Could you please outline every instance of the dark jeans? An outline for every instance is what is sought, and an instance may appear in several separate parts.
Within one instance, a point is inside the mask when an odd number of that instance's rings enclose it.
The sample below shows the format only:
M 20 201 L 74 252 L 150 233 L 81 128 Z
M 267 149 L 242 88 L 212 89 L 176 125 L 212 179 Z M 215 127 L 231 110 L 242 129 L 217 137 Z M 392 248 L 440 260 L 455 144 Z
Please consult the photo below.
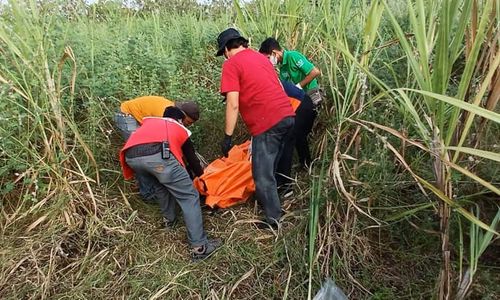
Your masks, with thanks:
M 299 162 L 302 166 L 311 164 L 311 157 L 308 140 L 308 136 L 312 130 L 313 125 L 317 114 L 312 105 L 307 105 L 307 103 L 303 102 L 296 111 L 296 116 L 292 136 L 285 144 L 282 155 L 277 166 L 277 185 L 280 186 L 290 183 L 291 172 L 293 157 L 294 145 L 297 150 Z
M 176 218 L 175 203 L 179 205 L 182 211 L 187 230 L 189 243 L 194 247 L 207 244 L 207 239 L 203 224 L 198 192 L 194 188 L 193 183 L 186 170 L 177 160 L 173 155 L 167 159 L 162 159 L 160 153 L 151 155 L 132 158 L 126 158 L 127 164 L 134 170 L 135 176 L 141 176 L 141 180 L 148 188 L 148 197 L 155 200 L 159 203 L 162 214 L 168 221 L 174 221 Z
M 278 163 L 285 145 L 291 137 L 294 123 L 294 117 L 286 117 L 267 131 L 252 138 L 252 174 L 256 188 L 256 196 L 264 211 L 268 223 L 278 222 L 282 214 L 280 200 L 278 194 L 275 175 Z

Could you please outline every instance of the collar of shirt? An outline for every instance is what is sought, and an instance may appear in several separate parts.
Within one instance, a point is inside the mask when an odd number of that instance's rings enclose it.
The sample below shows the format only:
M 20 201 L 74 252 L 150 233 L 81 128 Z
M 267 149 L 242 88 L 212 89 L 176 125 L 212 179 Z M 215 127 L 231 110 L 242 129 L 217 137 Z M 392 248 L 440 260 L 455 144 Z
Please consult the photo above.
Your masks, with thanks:
M 288 50 L 285 50 L 284 48 L 283 52 L 282 63 L 281 62 L 282 66 L 283 66 L 287 64 L 287 62 Z

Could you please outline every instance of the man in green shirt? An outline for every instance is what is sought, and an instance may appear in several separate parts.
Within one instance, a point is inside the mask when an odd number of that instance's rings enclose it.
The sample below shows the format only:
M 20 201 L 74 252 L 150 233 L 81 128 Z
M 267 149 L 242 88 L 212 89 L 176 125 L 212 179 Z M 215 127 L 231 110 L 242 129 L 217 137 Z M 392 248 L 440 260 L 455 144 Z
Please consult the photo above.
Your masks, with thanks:
M 275 66 L 279 64 L 279 76 L 281 80 L 293 82 L 297 87 L 304 90 L 311 98 L 314 105 L 317 106 L 321 103 L 322 99 L 319 89 L 317 78 L 321 73 L 319 69 L 312 64 L 303 54 L 297 51 L 282 49 L 277 40 L 271 37 L 263 41 L 260 47 L 259 52 L 265 55 L 270 59 L 271 63 Z

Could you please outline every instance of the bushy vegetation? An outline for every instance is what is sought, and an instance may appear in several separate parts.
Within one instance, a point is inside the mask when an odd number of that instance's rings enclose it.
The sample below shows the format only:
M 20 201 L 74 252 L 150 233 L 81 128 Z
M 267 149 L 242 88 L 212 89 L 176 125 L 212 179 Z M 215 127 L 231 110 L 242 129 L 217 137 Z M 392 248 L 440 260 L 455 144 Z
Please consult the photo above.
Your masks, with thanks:
M 11 1 L 0 7 L 0 212 L 0 297 L 5 298 L 186 298 L 237 299 L 312 298 L 326 277 L 332 277 L 351 299 L 463 298 L 469 295 L 493 300 L 500 292 L 498 286 L 499 156 L 500 41 L 498 31 L 500 8 L 495 1 L 440 0 L 376 1 L 285 0 L 217 1 L 201 4 L 194 1 L 100 1 L 91 5 L 84 1 Z M 214 57 L 217 34 L 230 25 L 239 28 L 255 49 L 265 37 L 276 36 L 286 47 L 304 52 L 322 71 L 321 84 L 327 96 L 312 138 L 317 158 L 309 172 L 298 172 L 294 198 L 283 203 L 287 213 L 278 235 L 256 229 L 251 223 L 258 213 L 253 202 L 226 211 L 204 212 L 209 233 L 225 238 L 225 247 L 208 261 L 193 265 L 188 261 L 183 228 L 169 233 L 157 228 L 159 217 L 156 208 L 144 204 L 121 177 L 117 156 L 121 143 L 110 120 L 121 101 L 143 95 L 162 95 L 173 100 L 194 99 L 202 105 L 202 118 L 193 129 L 197 148 L 209 161 L 217 157 L 223 125 L 223 106 L 218 90 L 222 59 Z M 241 141 L 248 137 L 243 125 L 236 134 Z

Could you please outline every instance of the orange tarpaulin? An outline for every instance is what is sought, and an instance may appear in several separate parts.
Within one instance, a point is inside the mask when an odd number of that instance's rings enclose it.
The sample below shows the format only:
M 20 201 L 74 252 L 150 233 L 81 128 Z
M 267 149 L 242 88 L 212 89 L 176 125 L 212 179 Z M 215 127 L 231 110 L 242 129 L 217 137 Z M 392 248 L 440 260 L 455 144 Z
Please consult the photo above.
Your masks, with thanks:
M 205 169 L 203 175 L 194 180 L 194 185 L 201 194 L 206 196 L 206 204 L 213 208 L 217 206 L 221 208 L 226 208 L 246 201 L 255 190 L 255 185 L 252 175 L 249 149 L 251 141 L 235 146 L 230 150 L 227 158 L 220 158 L 209 164 Z M 295 112 L 301 102 L 295 98 L 289 97 L 290 104 Z
M 300 105 L 301 103 L 301 101 L 292 97 L 289 97 L 289 100 L 293 110 L 295 112 Z
M 229 152 L 228 157 L 215 160 L 206 167 L 203 175 L 195 179 L 194 184 L 197 189 L 201 194 L 206 196 L 206 204 L 213 208 L 217 206 L 221 208 L 226 208 L 246 201 L 255 190 L 255 185 L 252 177 L 250 156 L 249 153 L 250 140 L 242 144 L 234 146 Z

